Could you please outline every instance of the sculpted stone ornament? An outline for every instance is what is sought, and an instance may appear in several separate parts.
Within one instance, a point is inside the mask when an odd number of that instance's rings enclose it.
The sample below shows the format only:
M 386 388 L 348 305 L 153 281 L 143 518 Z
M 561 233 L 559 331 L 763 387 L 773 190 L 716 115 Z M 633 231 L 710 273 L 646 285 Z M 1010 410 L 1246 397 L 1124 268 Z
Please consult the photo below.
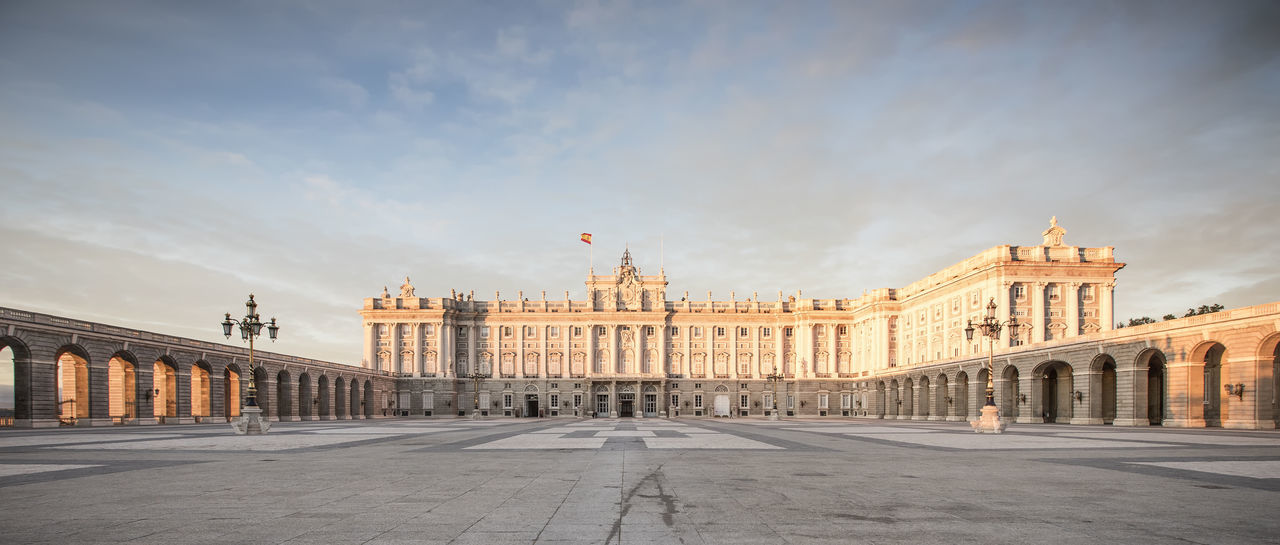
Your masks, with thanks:
M 1056 216 L 1052 216 L 1050 222 L 1050 228 L 1042 232 L 1044 246 L 1063 246 L 1063 236 L 1068 232 L 1057 224 Z
M 400 295 L 401 298 L 410 298 L 414 297 L 414 287 L 410 283 L 410 279 L 406 275 L 404 284 L 400 288 L 401 292 Z

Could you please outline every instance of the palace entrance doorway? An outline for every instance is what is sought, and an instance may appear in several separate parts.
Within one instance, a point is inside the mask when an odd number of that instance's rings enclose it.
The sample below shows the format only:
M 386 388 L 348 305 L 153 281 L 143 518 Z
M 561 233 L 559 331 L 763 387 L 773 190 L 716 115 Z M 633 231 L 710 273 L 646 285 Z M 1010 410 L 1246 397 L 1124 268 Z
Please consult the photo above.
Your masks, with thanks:
M 635 393 L 619 393 L 619 417 L 634 417 L 634 413 Z
M 525 407 L 525 411 L 524 415 L 527 417 L 536 417 L 540 415 L 538 413 L 539 409 L 539 402 L 537 394 L 526 394 Z

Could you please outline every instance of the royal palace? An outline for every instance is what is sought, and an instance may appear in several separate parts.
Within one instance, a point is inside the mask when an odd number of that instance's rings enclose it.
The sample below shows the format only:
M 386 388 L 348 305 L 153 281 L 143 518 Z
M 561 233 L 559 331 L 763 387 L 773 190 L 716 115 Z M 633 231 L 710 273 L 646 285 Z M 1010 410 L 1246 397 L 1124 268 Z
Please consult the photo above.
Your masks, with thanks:
M 364 300 L 364 366 L 398 377 L 391 412 L 403 416 L 481 413 L 514 416 L 598 416 L 646 418 L 670 416 L 766 416 L 777 406 L 782 415 L 839 416 L 964 420 L 976 416 L 986 387 L 988 351 L 995 349 L 996 395 L 1004 416 L 1026 422 L 1149 424 L 1226 425 L 1222 385 L 1237 379 L 1222 377 L 1221 342 L 1200 346 L 1201 378 L 1187 382 L 1170 371 L 1172 355 L 1144 340 L 1101 349 L 1112 332 L 1115 273 L 1126 265 L 1115 260 L 1112 247 L 1067 246 L 1055 218 L 1038 246 L 997 246 L 904 287 L 872 290 L 857 298 L 810 299 L 799 293 L 763 299 L 756 294 L 720 300 L 668 295 L 666 274 L 641 275 L 628 251 L 609 275 L 588 274 L 585 299 L 516 296 L 485 301 L 457 292 L 441 298 L 416 297 L 407 277 L 398 297 L 388 294 Z M 1006 328 L 993 343 L 965 335 L 968 324 L 982 320 L 992 302 L 1000 320 L 1016 319 L 1016 332 Z M 1195 403 L 1160 394 L 1170 388 L 1181 390 L 1198 383 L 1204 392 Z M 1241 427 L 1269 426 L 1269 415 L 1230 413 Z M 1267 398 L 1272 398 L 1271 354 L 1265 355 Z

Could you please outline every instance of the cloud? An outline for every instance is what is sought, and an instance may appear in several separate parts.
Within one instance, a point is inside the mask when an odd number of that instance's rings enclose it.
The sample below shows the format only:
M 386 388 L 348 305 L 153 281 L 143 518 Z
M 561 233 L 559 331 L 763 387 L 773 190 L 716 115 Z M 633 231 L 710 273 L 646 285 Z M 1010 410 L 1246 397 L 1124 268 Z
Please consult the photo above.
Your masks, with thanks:
M 318 82 L 318 86 L 332 97 L 336 99 L 344 102 L 351 107 L 356 109 L 363 108 L 367 102 L 369 97 L 369 93 L 363 86 L 348 79 L 333 77 L 327 77 L 322 79 Z
M 394 73 L 388 76 L 388 84 L 392 97 L 399 103 L 410 111 L 418 112 L 434 101 L 434 94 L 427 90 L 417 90 L 413 88 L 408 77 L 404 74 Z

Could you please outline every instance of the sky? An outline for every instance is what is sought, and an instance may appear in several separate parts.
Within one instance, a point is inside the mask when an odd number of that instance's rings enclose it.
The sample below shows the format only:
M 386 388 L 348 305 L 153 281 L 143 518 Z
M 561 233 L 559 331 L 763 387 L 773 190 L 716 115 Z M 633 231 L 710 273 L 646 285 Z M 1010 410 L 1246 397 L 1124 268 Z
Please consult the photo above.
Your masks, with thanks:
M 0 2 L 0 305 L 218 342 L 223 314 L 243 315 L 243 301 L 254 292 L 263 315 L 281 321 L 280 339 L 269 350 L 359 365 L 362 301 L 410 277 L 420 297 L 474 290 L 477 297 L 582 297 L 589 254 L 578 233 L 592 232 L 595 270 L 609 270 L 628 246 L 643 274 L 666 268 L 669 295 L 775 298 L 778 290 L 821 298 L 856 298 L 869 289 L 903 286 L 994 245 L 1038 245 L 1052 215 L 1067 229 L 1067 245 L 1113 246 L 1126 267 L 1117 274 L 1116 320 L 1220 303 L 1232 308 L 1280 300 L 1280 20 L 1280 2 L 552 2 L 49 2 Z

